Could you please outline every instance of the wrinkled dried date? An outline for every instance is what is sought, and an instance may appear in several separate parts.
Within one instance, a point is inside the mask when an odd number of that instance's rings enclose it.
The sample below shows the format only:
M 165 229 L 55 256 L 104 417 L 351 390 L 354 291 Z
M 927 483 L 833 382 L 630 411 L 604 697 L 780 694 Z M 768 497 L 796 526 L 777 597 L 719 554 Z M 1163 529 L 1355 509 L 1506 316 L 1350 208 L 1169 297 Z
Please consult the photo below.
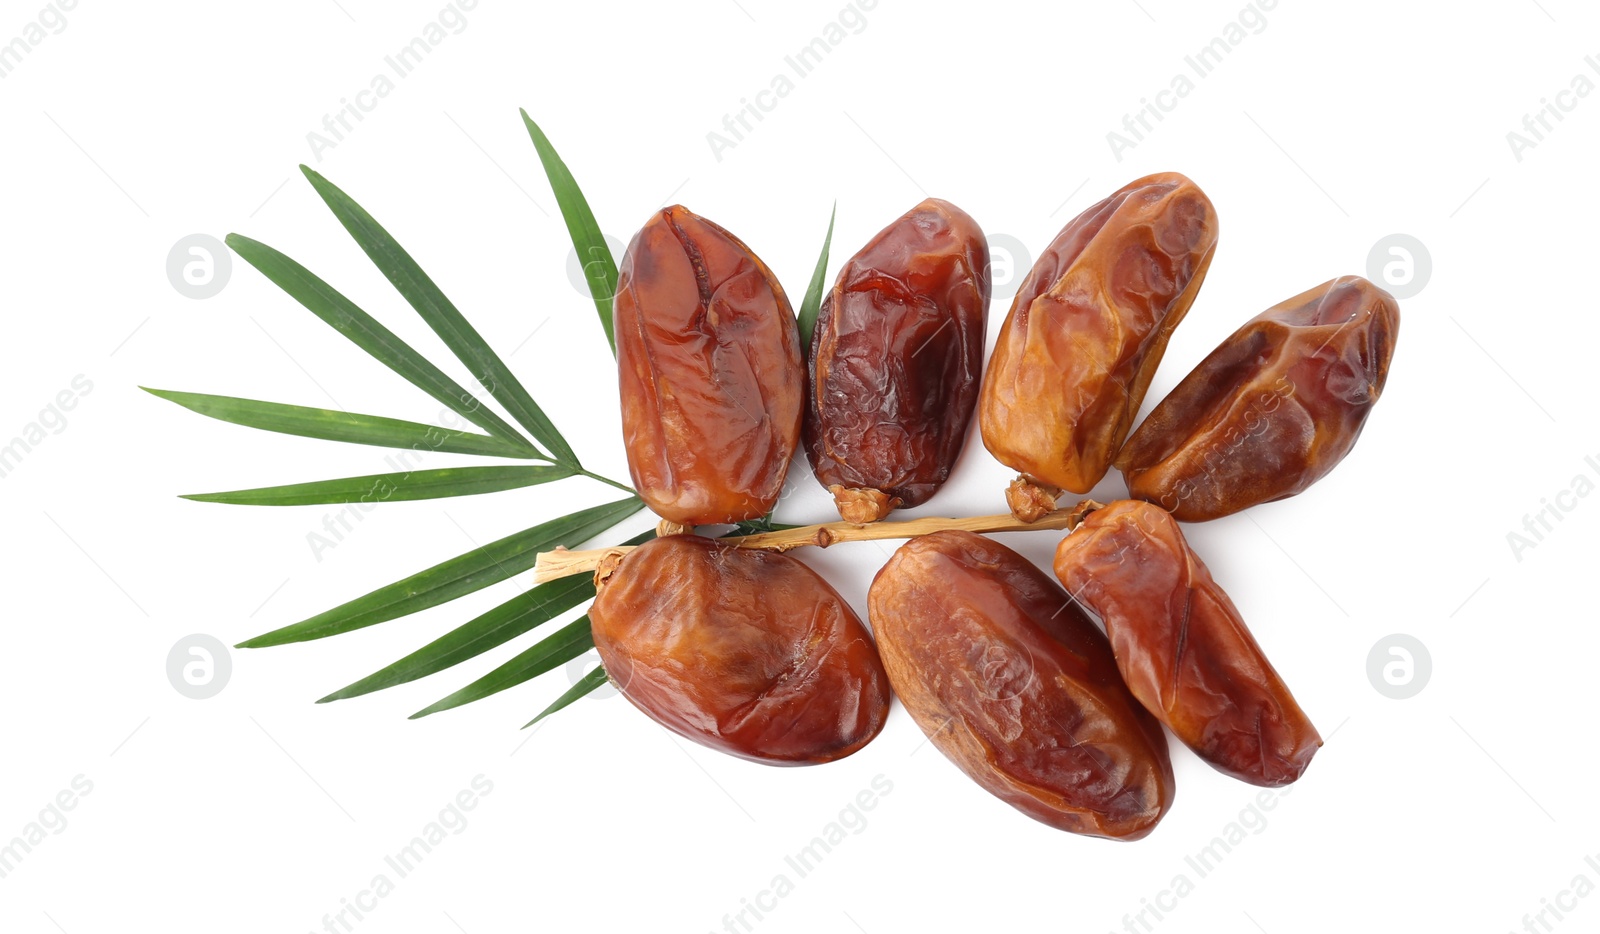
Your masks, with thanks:
M 678 205 L 659 211 L 633 238 L 620 267 L 614 313 L 624 438 L 632 477 L 641 498 L 662 518 L 689 525 L 735 522 L 765 516 L 777 501 L 800 434 L 804 379 L 793 312 L 784 291 L 766 266 L 736 236 Z
M 975 533 L 945 531 L 914 538 L 899 549 L 877 575 L 868 593 L 869 613 L 891 683 L 914 720 L 937 747 L 982 787 L 1026 814 L 1059 829 L 1103 837 L 1134 839 L 1147 835 L 1171 804 L 1175 784 L 1165 738 L 1157 722 L 1137 703 L 1122 680 L 1106 638 L 1050 578 L 1017 553 Z
M 778 553 L 732 547 L 696 535 L 683 534 L 654 539 L 602 567 L 597 574 L 598 595 L 590 611 L 595 644 L 609 678 L 634 705 L 667 728 L 698 743 L 751 760 L 780 765 L 799 765 L 833 761 L 855 752 L 879 733 L 888 715 L 890 685 L 869 634 L 851 608 L 820 576 L 796 559 Z
M 1171 334 L 1195 298 L 1212 258 L 1219 230 L 1213 204 L 1195 184 L 1178 173 L 1162 173 L 1134 181 L 1073 219 L 1047 248 L 1022 283 L 996 343 L 982 387 L 979 414 L 983 442 L 996 458 L 1036 485 L 1087 493 L 1105 474 L 1129 430 Z
M 1133 496 L 1160 504 L 1182 520 L 1200 521 L 1231 514 L 1249 506 L 1297 495 L 1326 474 L 1350 452 L 1384 386 L 1397 335 L 1400 310 L 1391 295 L 1361 277 L 1343 277 L 1296 296 L 1256 316 L 1218 346 L 1152 411 L 1116 459 Z
M 1135 697 L 1203 759 L 1225 773 L 1256 785 L 1277 786 L 1293 782 L 1303 773 L 1322 740 L 1254 639 L 1235 607 L 1185 541 L 1176 520 L 1163 509 L 1142 501 L 1122 500 L 1090 513 L 1081 526 L 1066 536 L 1057 549 L 1053 569 L 1065 588 L 1103 620 L 1122 675 Z
M 860 523 L 876 521 L 896 507 L 921 505 L 945 482 L 961 449 L 978 393 L 990 289 L 987 242 L 975 221 L 954 204 L 928 198 L 884 229 L 846 263 L 822 303 L 811 344 L 809 398 L 804 427 L 806 450 L 818 480 L 833 492 L 843 520 Z

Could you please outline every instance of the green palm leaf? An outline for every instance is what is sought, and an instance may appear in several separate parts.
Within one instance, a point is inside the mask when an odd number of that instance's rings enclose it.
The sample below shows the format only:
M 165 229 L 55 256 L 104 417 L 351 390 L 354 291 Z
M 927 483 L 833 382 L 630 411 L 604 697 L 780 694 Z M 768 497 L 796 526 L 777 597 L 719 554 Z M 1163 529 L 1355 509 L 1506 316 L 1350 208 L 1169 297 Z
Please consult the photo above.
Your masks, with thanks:
M 363 628 L 439 605 L 507 579 L 534 566 L 537 553 L 562 545 L 576 545 L 593 538 L 644 506 L 636 496 L 583 510 L 497 540 L 310 618 L 238 643 L 239 648 L 256 648 L 318 639 Z
M 371 215 L 345 193 L 314 170 L 302 165 L 302 172 L 365 253 L 438 336 L 507 411 L 561 464 L 579 465 L 574 451 L 509 368 L 418 264 Z
M 494 608 L 381 670 L 320 699 L 318 704 L 362 695 L 412 681 L 448 668 L 495 648 L 593 597 L 595 589 L 591 575 L 580 575 L 540 585 Z
M 798 324 L 802 355 L 809 356 L 815 323 L 819 313 L 824 287 L 836 211 L 836 202 L 830 214 L 830 220 L 824 243 L 798 314 Z
M 446 453 L 472 454 L 528 459 L 536 454 L 527 444 L 515 444 L 500 438 L 450 430 L 426 424 L 377 416 L 223 396 L 153 389 L 141 386 L 151 394 L 212 418 L 253 428 L 298 436 L 360 444 Z
M 321 699 L 319 703 L 354 697 L 418 679 L 453 666 L 495 648 L 595 596 L 595 588 L 592 575 L 578 575 L 540 585 L 492 609 L 383 669 Z M 654 537 L 653 530 L 629 540 L 626 544 L 637 545 Z
M 489 493 L 547 483 L 575 475 L 568 466 L 497 466 L 446 468 L 371 475 L 205 494 L 188 494 L 181 497 L 189 500 L 240 505 L 290 506 L 299 505 L 410 501 Z
M 473 702 L 520 684 L 580 656 L 594 645 L 589 617 L 584 616 L 549 636 L 476 681 L 410 716 L 415 719 Z
M 608 679 L 603 667 L 597 667 L 589 672 L 522 728 L 525 729 L 554 713 L 558 712 L 606 683 Z
M 616 291 L 617 267 L 588 203 L 569 170 L 536 123 L 522 109 L 521 114 L 558 203 L 578 257 L 608 343 L 615 354 L 615 341 L 612 311 L 613 297 Z
M 271 247 L 237 234 L 228 234 L 227 245 L 292 297 L 373 357 L 446 406 L 491 434 L 531 448 L 530 444 L 510 425 L 387 328 L 304 267 Z

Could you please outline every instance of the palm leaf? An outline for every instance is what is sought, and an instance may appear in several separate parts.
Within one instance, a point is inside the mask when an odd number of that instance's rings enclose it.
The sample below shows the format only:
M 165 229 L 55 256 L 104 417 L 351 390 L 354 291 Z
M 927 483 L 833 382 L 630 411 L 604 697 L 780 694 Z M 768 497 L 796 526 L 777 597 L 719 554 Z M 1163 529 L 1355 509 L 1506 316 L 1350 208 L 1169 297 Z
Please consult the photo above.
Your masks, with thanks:
M 320 699 L 319 703 L 355 697 L 418 679 L 453 666 L 499 646 L 593 597 L 596 593 L 591 575 L 579 575 L 540 585 L 475 618 L 442 637 L 386 667 Z
M 534 566 L 537 553 L 562 545 L 576 545 L 591 539 L 644 506 L 636 496 L 583 510 L 497 540 L 310 618 L 238 643 L 239 648 L 256 648 L 317 639 L 352 631 L 439 605 L 507 579 Z
M 577 700 L 591 693 L 607 682 L 607 675 L 602 667 L 597 667 L 589 672 L 522 728 L 525 729 L 570 705 Z
M 580 262 L 606 338 L 615 355 L 615 340 L 612 313 L 613 297 L 616 291 L 617 267 L 588 203 L 571 173 L 537 124 L 522 109 L 521 114 L 558 203 Z
M 568 466 L 494 466 L 430 469 L 344 478 L 215 493 L 182 495 L 189 500 L 240 505 L 287 506 L 299 505 L 410 501 L 488 493 L 542 484 L 575 475 Z
M 302 172 L 364 252 L 455 355 L 520 424 L 561 464 L 579 465 L 574 451 L 509 368 L 418 264 L 371 215 L 345 193 L 314 170 L 302 165 Z
M 141 386 L 149 393 L 201 414 L 223 421 L 263 430 L 305 437 L 361 444 L 447 453 L 472 454 L 527 459 L 536 453 L 525 444 L 514 444 L 501 438 L 444 429 L 436 426 L 377 416 L 223 396 L 153 389 Z
M 820 309 L 836 214 L 836 202 L 830 216 L 830 220 L 825 240 L 799 311 L 797 320 L 802 351 L 803 356 L 809 356 L 815 324 Z
M 373 357 L 446 406 L 491 434 L 531 448 L 530 444 L 510 425 L 387 328 L 304 267 L 271 247 L 237 234 L 228 234 L 227 245 L 292 297 Z
M 411 715 L 411 720 L 473 702 L 520 684 L 580 656 L 594 646 L 589 618 L 584 616 L 537 643 L 486 675 L 454 693 Z
M 595 588 L 592 575 L 578 575 L 540 585 L 483 614 L 381 670 L 321 699 L 319 703 L 354 697 L 418 679 L 453 666 L 495 648 L 595 596 Z M 638 545 L 656 536 L 653 530 L 630 539 L 625 545 Z

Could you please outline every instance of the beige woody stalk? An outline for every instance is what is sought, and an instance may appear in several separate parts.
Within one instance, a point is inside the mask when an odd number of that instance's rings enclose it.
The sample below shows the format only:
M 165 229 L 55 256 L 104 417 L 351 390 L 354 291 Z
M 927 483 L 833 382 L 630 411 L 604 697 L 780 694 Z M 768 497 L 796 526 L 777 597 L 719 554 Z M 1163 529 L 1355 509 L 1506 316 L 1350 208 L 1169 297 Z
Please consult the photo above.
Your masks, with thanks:
M 979 533 L 1038 530 L 1071 530 L 1081 523 L 1083 517 L 1102 505 L 1091 500 L 1085 500 L 1071 509 L 1057 509 L 1032 522 L 1024 522 L 1009 514 L 961 518 L 932 517 L 905 521 L 882 521 L 863 525 L 835 522 L 722 539 L 727 545 L 783 552 L 805 546 L 827 547 L 835 543 L 890 539 L 907 539 L 937 531 L 958 530 Z M 608 548 L 573 551 L 561 548 L 538 554 L 534 571 L 534 582 L 542 583 L 582 573 L 594 573 L 608 556 L 621 557 L 635 546 L 617 546 Z M 677 524 L 664 522 L 660 534 L 678 534 L 689 530 Z

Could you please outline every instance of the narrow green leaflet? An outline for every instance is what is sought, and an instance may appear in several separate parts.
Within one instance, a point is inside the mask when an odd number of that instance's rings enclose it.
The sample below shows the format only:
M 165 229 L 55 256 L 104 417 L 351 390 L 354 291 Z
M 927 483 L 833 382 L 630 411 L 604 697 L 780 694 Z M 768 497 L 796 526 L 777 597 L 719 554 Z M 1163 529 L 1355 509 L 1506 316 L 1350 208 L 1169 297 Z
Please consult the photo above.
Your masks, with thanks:
M 414 680 L 438 672 L 497 647 L 595 596 L 595 588 L 592 575 L 577 575 L 539 585 L 470 621 L 387 667 L 321 699 L 320 703 L 357 696 Z M 656 533 L 652 530 L 628 540 L 627 545 L 638 545 L 654 537 Z
M 571 173 L 536 123 L 522 109 L 521 114 L 558 203 L 581 265 L 608 343 L 615 354 L 615 341 L 612 309 L 613 297 L 616 290 L 617 268 L 603 235 L 585 198 Z
M 537 485 L 573 476 L 573 471 L 568 466 L 497 466 L 446 468 L 371 475 L 205 494 L 188 494 L 181 497 L 189 500 L 240 505 L 280 506 L 408 501 L 481 494 Z
M 497 540 L 310 618 L 239 643 L 238 648 L 257 648 L 317 639 L 352 631 L 439 605 L 507 579 L 534 566 L 537 553 L 560 545 L 575 546 L 592 538 L 644 507 L 636 496 L 583 510 Z
M 529 443 L 510 425 L 396 335 L 332 287 L 299 264 L 271 247 L 237 234 L 228 234 L 226 244 L 296 300 L 373 357 L 446 406 L 491 434 L 530 447 Z
M 426 424 L 377 416 L 223 396 L 153 389 L 141 386 L 147 392 L 209 417 L 244 426 L 291 435 L 359 444 L 449 453 L 472 454 L 526 459 L 536 455 L 532 448 L 494 437 L 450 430 Z
M 534 718 L 524 725 L 524 729 L 561 710 L 605 684 L 608 676 L 602 667 L 596 667 L 577 682 Z
M 836 211 L 836 202 L 830 214 L 830 220 L 824 243 L 798 314 L 798 324 L 802 355 L 809 356 L 815 324 L 820 308 L 824 287 Z
M 540 585 L 481 615 L 387 667 L 320 699 L 318 704 L 362 695 L 418 679 L 445 669 L 497 647 L 595 596 L 592 575 L 577 575 Z
M 801 526 L 773 522 L 771 513 L 756 520 L 745 520 L 735 524 L 733 529 L 721 537 L 742 536 L 795 529 Z
M 593 646 L 590 619 L 584 616 L 554 633 L 483 677 L 454 693 L 411 715 L 411 720 L 473 702 L 520 684 L 580 656 Z
M 418 264 L 372 216 L 344 192 L 314 170 L 302 165 L 303 173 L 359 246 L 423 319 L 504 408 L 546 448 L 557 462 L 578 466 L 578 460 L 571 447 L 503 361 Z

